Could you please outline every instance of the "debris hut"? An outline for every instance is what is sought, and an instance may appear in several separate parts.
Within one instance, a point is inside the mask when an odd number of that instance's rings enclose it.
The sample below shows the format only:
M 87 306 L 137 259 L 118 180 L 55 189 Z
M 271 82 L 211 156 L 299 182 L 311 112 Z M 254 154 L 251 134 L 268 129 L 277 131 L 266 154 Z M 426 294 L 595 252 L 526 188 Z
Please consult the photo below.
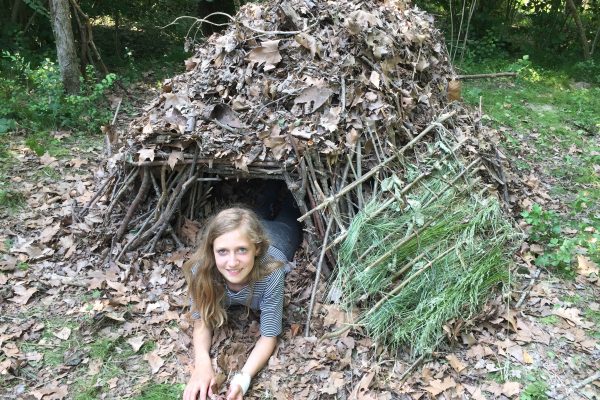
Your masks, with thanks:
M 503 185 L 501 158 L 478 123 L 461 104 L 447 101 L 447 85 L 454 74 L 440 33 L 434 27 L 432 17 L 402 1 L 346 0 L 336 1 L 274 0 L 242 7 L 226 29 L 197 46 L 194 56 L 186 61 L 186 72 L 165 81 L 161 92 L 113 145 L 119 151 L 108 160 L 112 173 L 92 202 L 105 209 L 104 239 L 111 244 L 107 257 L 113 261 L 142 252 L 154 252 L 165 236 L 179 246 L 192 242 L 199 222 L 217 206 L 212 191 L 217 183 L 271 179 L 284 180 L 301 208 L 308 253 L 316 259 L 323 253 L 328 262 L 322 263 L 326 276 L 337 265 L 340 245 L 344 246 L 344 257 L 351 259 L 356 252 L 377 254 L 404 241 L 412 246 L 409 252 L 389 256 L 368 271 L 377 271 L 378 277 L 393 276 L 386 284 L 357 295 L 365 285 L 345 280 L 355 267 L 345 267 L 335 287 L 348 287 L 354 292 L 339 294 L 350 305 L 372 306 L 394 294 L 395 280 L 407 277 L 429 264 L 448 265 L 448 254 L 461 266 L 460 244 L 451 242 L 453 236 L 464 237 L 459 218 L 454 232 L 436 244 L 447 246 L 429 257 L 419 238 L 439 225 L 446 200 L 461 197 L 462 211 L 484 204 L 498 210 L 496 188 Z M 499 230 L 487 229 L 503 218 L 496 210 L 476 227 L 462 223 L 463 229 L 471 229 L 468 241 L 493 241 L 501 255 L 511 236 L 507 225 L 499 228 L 501 240 L 494 241 Z M 398 228 L 383 235 L 370 235 L 364 228 L 381 219 L 400 219 Z M 444 322 L 465 308 L 460 299 L 452 311 L 439 318 L 434 340 L 428 339 L 422 349 L 430 349 Z M 492 270 L 503 267 L 503 261 L 495 263 Z

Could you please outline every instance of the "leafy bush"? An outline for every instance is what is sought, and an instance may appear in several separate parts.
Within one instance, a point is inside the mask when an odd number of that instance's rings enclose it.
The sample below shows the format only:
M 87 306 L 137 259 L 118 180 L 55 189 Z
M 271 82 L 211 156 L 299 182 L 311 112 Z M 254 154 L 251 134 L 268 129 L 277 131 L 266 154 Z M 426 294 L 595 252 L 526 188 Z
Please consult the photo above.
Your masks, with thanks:
M 480 38 L 469 41 L 468 49 L 468 57 L 472 59 L 474 62 L 478 62 L 496 58 L 501 58 L 508 57 L 508 54 L 506 50 L 506 43 L 501 39 L 502 35 L 495 30 L 490 29 Z
M 531 226 L 529 233 L 530 239 L 534 242 L 547 242 L 554 238 L 557 238 L 561 231 L 560 222 L 557 214 L 551 211 L 546 211 L 538 204 L 534 204 L 530 211 L 525 211 L 521 214 L 526 222 Z
M 68 95 L 64 93 L 58 68 L 55 62 L 47 58 L 37 67 L 33 68 L 21 55 L 3 51 L 2 56 L 2 62 L 0 69 L 3 73 L 0 79 L 0 133 L 16 128 L 20 128 L 29 132 L 66 129 L 86 132 L 95 131 L 110 118 L 110 111 L 107 103 L 104 108 L 104 94 L 113 84 L 116 78 L 115 74 L 110 74 L 99 80 L 95 79 L 97 75 L 92 66 L 88 67 L 85 80 L 82 78 L 81 93 L 77 95 Z
M 545 381 L 541 380 L 536 380 L 528 385 L 522 393 L 521 392 L 520 400 L 545 400 L 549 398 L 546 393 L 549 389 L 548 385 Z
M 573 75 L 575 79 L 585 81 L 589 83 L 596 84 L 600 84 L 600 62 L 599 62 L 592 59 L 584 61 L 578 62 L 573 65 Z
M 577 234 L 573 237 L 565 237 L 561 225 L 566 225 L 569 221 L 563 221 L 555 212 L 543 210 L 540 205 L 534 204 L 530 210 L 520 213 L 529 226 L 529 235 L 530 241 L 543 246 L 543 252 L 535 260 L 536 265 L 547 268 L 570 277 L 574 276 L 575 270 L 573 266 L 577 254 L 585 254 L 593 261 L 598 261 L 600 254 L 598 240 L 600 236 L 595 229 L 586 229 L 591 222 L 585 223 L 577 230 Z
M 552 238 L 547 245 L 547 251 L 545 252 L 536 259 L 536 265 L 543 267 L 551 267 L 567 275 L 572 275 L 574 271 L 571 266 L 577 241 L 573 239 L 564 239 Z

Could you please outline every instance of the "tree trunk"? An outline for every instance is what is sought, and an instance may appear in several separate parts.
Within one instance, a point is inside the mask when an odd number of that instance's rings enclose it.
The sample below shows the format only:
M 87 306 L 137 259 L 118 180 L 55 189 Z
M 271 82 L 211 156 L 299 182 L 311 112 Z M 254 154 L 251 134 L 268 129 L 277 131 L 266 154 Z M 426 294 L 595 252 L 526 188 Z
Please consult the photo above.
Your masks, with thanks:
M 574 19 L 575 24 L 576 24 L 583 51 L 583 55 L 585 60 L 590 60 L 590 52 L 584 28 L 582 23 L 578 12 L 573 0 L 566 0 L 566 4 Z
M 22 0 L 15 0 L 13 4 L 13 5 L 11 13 L 11 21 L 13 24 L 17 24 L 22 4 Z
M 78 67 L 79 64 L 77 59 L 70 15 L 69 0 L 49 0 L 52 27 L 56 43 L 57 55 L 62 81 L 65 91 L 70 94 L 78 94 L 80 87 L 79 79 L 80 75 Z

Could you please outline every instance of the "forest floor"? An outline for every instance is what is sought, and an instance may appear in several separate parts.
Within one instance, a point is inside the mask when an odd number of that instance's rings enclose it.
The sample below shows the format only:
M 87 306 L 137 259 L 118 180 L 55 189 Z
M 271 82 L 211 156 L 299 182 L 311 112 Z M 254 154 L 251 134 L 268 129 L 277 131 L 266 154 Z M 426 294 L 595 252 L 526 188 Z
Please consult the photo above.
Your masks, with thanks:
M 507 125 L 497 127 L 499 141 L 514 167 L 510 176 L 515 219 L 530 235 L 515 255 L 511 268 L 511 290 L 500 294 L 484 308 L 478 320 L 462 326 L 457 320 L 447 326 L 448 340 L 433 355 L 416 361 L 403 352 L 391 354 L 357 330 L 336 338 L 320 341 L 317 337 L 342 325 L 347 317 L 335 304 L 319 302 L 313 315 L 311 337 L 303 337 L 307 305 L 316 267 L 309 261 L 301 263 L 287 278 L 284 334 L 269 364 L 253 381 L 248 399 L 543 399 L 547 398 L 600 399 L 600 282 L 598 278 L 599 198 L 600 157 L 598 125 L 583 118 L 572 123 L 550 120 L 555 114 L 570 115 L 562 99 L 521 97 L 511 81 L 503 81 L 499 88 L 495 82 L 465 89 L 471 101 L 494 86 L 498 97 L 491 105 L 501 113 L 489 118 Z M 89 399 L 102 398 L 179 399 L 192 365 L 190 322 L 186 314 L 186 286 L 180 269 L 187 253 L 168 246 L 127 263 L 104 267 L 100 259 L 99 243 L 90 235 L 102 225 L 102 218 L 93 211 L 81 220 L 76 212 L 89 201 L 102 174 L 103 143 L 101 139 L 75 135 L 69 132 L 54 132 L 43 156 L 30 151 L 23 136 L 14 135 L 2 143 L 1 179 L 5 181 L 0 216 L 0 399 Z M 215 337 L 213 347 L 215 364 L 227 375 L 239 368 L 259 333 L 256 317 L 241 311 Z M 569 89 L 571 96 L 583 96 L 580 91 L 596 90 L 584 96 L 600 98 L 598 89 Z M 525 218 L 519 213 L 537 204 Z

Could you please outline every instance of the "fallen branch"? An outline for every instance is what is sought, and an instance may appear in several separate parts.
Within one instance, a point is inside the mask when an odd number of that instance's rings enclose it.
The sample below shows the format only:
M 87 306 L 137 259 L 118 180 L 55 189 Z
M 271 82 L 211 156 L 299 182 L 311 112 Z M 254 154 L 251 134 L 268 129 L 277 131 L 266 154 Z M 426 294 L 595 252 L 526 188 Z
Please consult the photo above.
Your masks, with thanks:
M 425 354 L 423 354 L 411 364 L 407 370 L 398 378 L 398 383 L 402 383 L 405 378 L 424 360 L 425 356 Z
M 566 395 L 557 398 L 558 400 L 562 400 L 568 398 L 568 395 L 585 386 L 588 384 L 600 379 L 600 371 L 596 371 L 594 374 L 576 384 L 570 388 Z
M 475 79 L 495 78 L 500 77 L 516 77 L 518 73 L 514 72 L 502 72 L 498 73 L 481 74 L 463 75 L 459 75 L 455 77 L 460 80 Z

